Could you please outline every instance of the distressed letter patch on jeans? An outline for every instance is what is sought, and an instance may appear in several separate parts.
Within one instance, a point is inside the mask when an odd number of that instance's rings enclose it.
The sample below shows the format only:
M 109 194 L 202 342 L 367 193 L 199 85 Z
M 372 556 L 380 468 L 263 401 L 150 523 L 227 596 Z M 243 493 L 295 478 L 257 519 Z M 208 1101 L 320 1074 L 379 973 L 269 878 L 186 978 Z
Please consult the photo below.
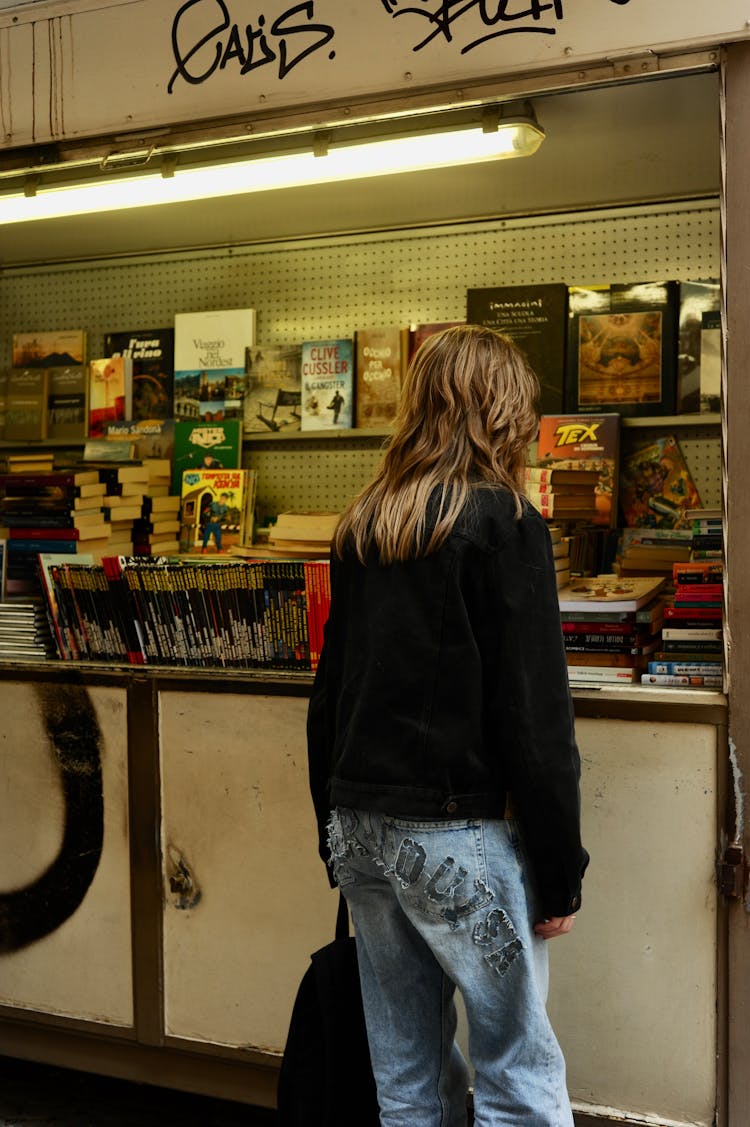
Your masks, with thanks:
M 535 908 L 516 823 L 502 820 L 415 820 L 338 807 L 331 816 L 329 838 L 334 876 L 348 902 L 355 927 L 363 997 L 383 1127 L 465 1127 L 469 1070 L 455 1041 L 456 1017 L 454 994 L 457 986 L 464 1000 L 469 1030 L 469 1053 L 474 1070 L 475 1127 L 493 1127 L 497 1124 L 531 1127 L 572 1127 L 563 1058 L 546 1014 L 547 954 L 545 942 L 534 936 Z

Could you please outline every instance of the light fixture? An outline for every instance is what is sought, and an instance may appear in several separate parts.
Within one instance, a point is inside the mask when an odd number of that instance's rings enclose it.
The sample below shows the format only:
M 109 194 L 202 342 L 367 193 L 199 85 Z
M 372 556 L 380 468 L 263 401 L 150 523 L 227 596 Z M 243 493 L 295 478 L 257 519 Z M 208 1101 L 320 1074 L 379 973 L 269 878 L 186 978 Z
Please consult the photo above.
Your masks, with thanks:
M 539 126 L 528 103 L 522 104 L 520 113 L 511 113 L 505 106 L 484 112 L 481 124 L 346 144 L 335 145 L 335 134 L 315 134 L 307 151 L 273 155 L 184 168 L 167 156 L 161 170 L 145 171 L 72 184 L 45 184 L 39 177 L 31 193 L 21 187 L 16 193 L 0 195 L 0 225 L 253 193 L 278 189 L 360 179 L 531 155 L 544 140 L 544 130 Z

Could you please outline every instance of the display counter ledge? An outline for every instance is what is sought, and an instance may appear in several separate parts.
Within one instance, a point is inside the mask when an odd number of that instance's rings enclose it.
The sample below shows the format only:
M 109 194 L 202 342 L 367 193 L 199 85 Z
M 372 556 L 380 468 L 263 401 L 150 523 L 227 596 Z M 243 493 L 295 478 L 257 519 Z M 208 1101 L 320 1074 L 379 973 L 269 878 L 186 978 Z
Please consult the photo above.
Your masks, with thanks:
M 220 667 L 193 667 L 84 662 L 38 661 L 28 662 L 5 660 L 0 662 L 0 680 L 21 680 L 35 682 L 61 681 L 82 684 L 110 684 L 151 683 L 158 690 L 299 696 L 308 696 L 314 679 L 310 671 L 256 670 Z M 624 718 L 723 723 L 726 717 L 727 697 L 719 691 L 693 688 L 665 688 L 633 684 L 625 686 L 604 685 L 600 687 L 573 688 L 576 716 L 607 716 Z

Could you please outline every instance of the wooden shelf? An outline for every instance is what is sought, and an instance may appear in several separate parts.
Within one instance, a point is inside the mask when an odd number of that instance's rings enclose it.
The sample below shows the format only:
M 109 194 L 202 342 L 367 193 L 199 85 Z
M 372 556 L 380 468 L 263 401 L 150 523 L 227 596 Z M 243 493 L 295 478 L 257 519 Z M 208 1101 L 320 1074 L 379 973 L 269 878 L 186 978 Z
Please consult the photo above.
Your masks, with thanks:
M 350 429 L 332 429 L 259 433 L 253 432 L 243 434 L 243 444 L 275 442 L 304 442 L 368 440 L 382 439 L 393 435 L 393 428 L 352 428 Z
M 654 428 L 681 427 L 692 426 L 696 427 L 707 426 L 721 426 L 721 413 L 715 413 L 701 413 L 663 416 L 623 417 L 622 422 L 623 427 L 643 427 Z

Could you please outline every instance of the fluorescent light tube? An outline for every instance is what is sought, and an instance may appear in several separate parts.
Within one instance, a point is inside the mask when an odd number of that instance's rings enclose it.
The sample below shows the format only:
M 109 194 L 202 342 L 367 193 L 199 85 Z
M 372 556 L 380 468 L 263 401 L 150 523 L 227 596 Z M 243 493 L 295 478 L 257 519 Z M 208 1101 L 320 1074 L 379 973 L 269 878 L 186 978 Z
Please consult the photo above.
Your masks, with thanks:
M 67 186 L 39 187 L 34 195 L 0 195 L 0 224 L 23 222 L 197 200 L 445 167 L 527 155 L 534 153 L 545 136 L 542 129 L 529 122 L 500 125 L 494 132 L 484 132 L 478 127 L 376 141 L 331 148 L 325 156 L 314 156 L 311 152 L 259 158 L 196 168 L 175 169 L 174 175 L 165 178 L 158 172 Z

